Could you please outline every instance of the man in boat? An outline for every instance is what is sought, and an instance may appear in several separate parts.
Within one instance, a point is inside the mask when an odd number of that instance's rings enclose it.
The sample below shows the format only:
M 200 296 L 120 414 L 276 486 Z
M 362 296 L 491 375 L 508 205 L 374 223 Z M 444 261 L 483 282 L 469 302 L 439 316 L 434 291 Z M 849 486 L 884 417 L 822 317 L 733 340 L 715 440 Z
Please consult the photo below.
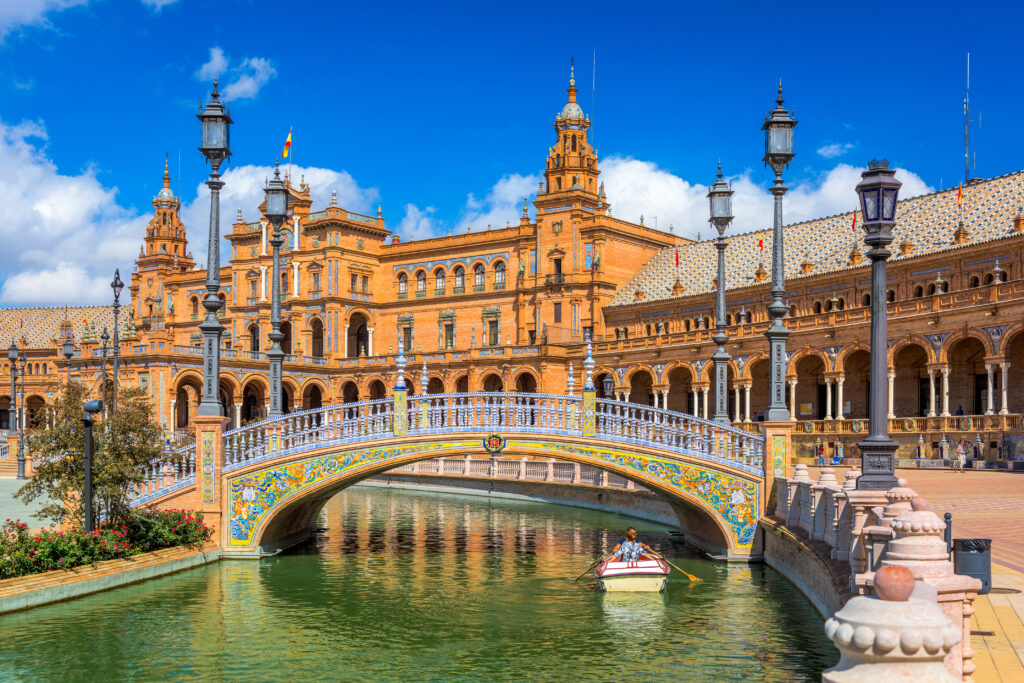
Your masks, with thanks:
M 613 550 L 613 556 L 623 561 L 638 561 L 641 551 L 653 552 L 649 546 L 637 540 L 637 530 L 630 526 L 626 531 L 624 538 L 620 540 Z

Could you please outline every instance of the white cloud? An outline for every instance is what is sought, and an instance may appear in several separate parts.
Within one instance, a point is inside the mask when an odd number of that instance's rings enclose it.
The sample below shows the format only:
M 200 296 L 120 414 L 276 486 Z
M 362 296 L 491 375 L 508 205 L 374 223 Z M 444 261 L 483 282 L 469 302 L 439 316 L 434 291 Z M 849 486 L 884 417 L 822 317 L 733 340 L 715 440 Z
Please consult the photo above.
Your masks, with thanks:
M 173 4 L 179 0 L 142 0 L 143 4 L 158 12 L 164 7 Z
M 97 180 L 95 170 L 90 168 L 73 175 L 61 174 L 46 152 L 46 130 L 42 123 L 27 121 L 13 126 L 0 122 L 0 205 L 5 207 L 4 221 L 0 221 L 0 242 L 6 246 L 0 253 L 0 270 L 5 276 L 0 292 L 0 304 L 13 305 L 24 303 L 82 304 L 106 302 L 110 291 L 95 284 L 108 282 L 115 267 L 129 268 L 139 245 L 147 219 L 135 210 L 122 208 L 117 202 L 117 188 L 106 188 Z
M 58 12 L 73 6 L 86 4 L 89 0 L 0 0 L 0 43 L 10 33 L 21 27 L 30 25 L 48 27 L 49 23 L 47 15 L 53 12 Z
M 656 164 L 627 157 L 612 156 L 604 161 L 602 173 L 613 215 L 636 223 L 643 214 L 647 226 L 667 230 L 671 224 L 676 233 L 693 238 L 700 234 L 705 237 L 711 235 L 713 229 L 708 222 L 707 185 L 695 184 L 660 168 Z M 855 187 L 863 170 L 846 164 L 840 164 L 811 180 L 791 187 L 784 199 L 784 220 L 788 223 L 831 215 L 855 209 L 856 203 Z M 736 233 L 771 226 L 773 212 L 773 200 L 767 184 L 754 183 L 749 172 L 732 177 L 734 224 Z M 917 175 L 905 169 L 896 168 L 896 176 L 903 184 L 900 195 L 904 198 L 935 191 Z
M 853 143 L 831 143 L 823 146 L 817 150 L 817 154 L 825 158 L 831 159 L 842 155 L 855 148 L 857 146 Z
M 461 216 L 456 223 L 456 231 L 460 232 L 470 229 L 474 231 L 485 230 L 489 224 L 492 229 L 503 228 L 508 223 L 516 223 L 521 215 L 522 200 L 533 195 L 542 176 L 538 175 L 529 175 L 511 174 L 503 177 L 491 188 L 483 199 L 478 199 L 472 194 L 468 195 L 466 205 Z
M 380 196 L 377 188 L 362 188 L 349 173 L 325 168 L 292 166 L 291 175 L 296 185 L 304 180 L 310 187 L 314 210 L 320 210 L 329 203 L 332 191 L 336 192 L 339 206 L 349 210 L 375 216 Z M 222 236 L 229 231 L 236 218 L 237 210 L 241 209 L 246 220 L 253 221 L 258 218 L 257 207 L 263 202 L 265 182 L 273 175 L 273 166 L 244 165 L 230 168 L 221 175 L 225 184 L 221 191 L 220 211 Z M 183 205 L 181 214 L 189 239 L 189 247 L 197 263 L 205 267 L 206 250 L 210 205 L 210 190 L 201 182 L 196 185 L 194 199 Z M 226 263 L 230 256 L 229 244 L 221 243 L 221 263 Z M 142 240 L 140 231 L 137 241 Z
M 209 59 L 196 71 L 196 78 L 207 82 L 215 77 L 219 78 L 224 101 L 255 98 L 264 85 L 278 73 L 270 61 L 261 57 L 246 58 L 239 66 L 232 67 L 229 59 L 220 47 L 212 47 L 209 51 Z
M 441 227 L 433 217 L 436 207 L 429 206 L 422 210 L 410 203 L 405 206 L 405 214 L 398 226 L 394 231 L 405 240 L 413 239 L 418 240 L 437 236 Z

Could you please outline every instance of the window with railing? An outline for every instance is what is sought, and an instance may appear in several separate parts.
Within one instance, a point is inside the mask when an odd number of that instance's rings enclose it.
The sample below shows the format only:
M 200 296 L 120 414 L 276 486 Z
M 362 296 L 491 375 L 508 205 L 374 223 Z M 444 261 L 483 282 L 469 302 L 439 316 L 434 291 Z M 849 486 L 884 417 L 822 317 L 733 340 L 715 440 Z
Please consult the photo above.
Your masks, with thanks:
M 494 279 L 494 290 L 505 290 L 506 274 L 506 267 L 504 263 L 499 261 L 495 266 Z
M 423 297 L 426 295 L 427 283 L 426 271 L 421 270 L 416 273 L 416 297 Z
M 478 264 L 474 269 L 474 282 L 473 291 L 476 292 L 483 291 L 485 284 L 485 270 L 483 264 Z
M 454 293 L 458 294 L 465 292 L 465 269 L 461 266 L 457 266 L 454 271 Z
M 407 297 L 408 291 L 408 278 L 407 274 L 403 272 L 398 275 L 398 298 L 403 299 Z
M 435 271 L 435 294 L 440 295 L 444 294 L 445 290 L 445 272 L 442 268 Z

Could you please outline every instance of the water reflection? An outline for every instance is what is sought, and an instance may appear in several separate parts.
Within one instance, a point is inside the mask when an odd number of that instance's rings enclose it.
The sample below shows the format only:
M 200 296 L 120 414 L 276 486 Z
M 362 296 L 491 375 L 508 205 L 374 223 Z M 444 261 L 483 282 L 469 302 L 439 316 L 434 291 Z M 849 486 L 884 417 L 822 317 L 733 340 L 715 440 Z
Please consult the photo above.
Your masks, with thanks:
M 0 672 L 5 679 L 86 678 L 248 678 L 289 681 L 301 676 L 353 680 L 511 680 L 565 678 L 584 680 L 609 677 L 625 663 L 633 677 L 644 680 L 811 680 L 837 659 L 817 617 L 801 595 L 769 569 L 709 562 L 674 544 L 664 528 L 598 512 L 540 504 L 355 487 L 328 502 L 320 521 L 323 530 L 309 543 L 293 552 L 258 562 L 225 562 L 99 595 L 4 617 L 0 623 Z M 575 582 L 571 579 L 612 546 L 627 525 L 637 526 L 644 539 L 685 569 L 705 579 L 696 585 L 672 576 L 664 594 L 601 594 L 590 580 Z

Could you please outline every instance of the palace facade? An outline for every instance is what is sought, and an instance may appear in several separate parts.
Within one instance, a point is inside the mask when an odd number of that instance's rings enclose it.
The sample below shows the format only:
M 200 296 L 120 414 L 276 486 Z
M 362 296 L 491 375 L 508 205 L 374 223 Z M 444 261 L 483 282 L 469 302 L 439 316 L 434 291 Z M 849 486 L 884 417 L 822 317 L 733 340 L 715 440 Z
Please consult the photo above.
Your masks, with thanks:
M 288 183 L 291 213 L 284 227 L 281 279 L 286 410 L 385 397 L 391 393 L 399 342 L 409 360 L 410 393 L 509 391 L 565 394 L 571 365 L 579 391 L 586 335 L 592 336 L 599 397 L 606 377 L 612 378 L 614 398 L 706 416 L 715 399 L 710 370 L 714 343 L 715 252 L 712 241 L 695 241 L 613 216 L 588 135 L 590 126 L 571 79 L 567 102 L 554 121 L 555 134 L 535 200 L 503 228 L 407 242 L 388 230 L 381 210 L 364 216 L 336 204 L 314 207 L 306 182 Z M 1024 457 L 1024 279 L 1024 171 L 966 185 L 961 207 L 955 189 L 900 201 L 889 273 L 889 419 L 903 457 L 935 453 L 943 443 L 968 438 L 989 459 Z M 786 280 L 789 304 L 788 397 L 800 449 L 821 442 L 850 454 L 867 426 L 871 270 L 850 213 L 785 226 Z M 130 283 L 131 302 L 121 314 L 119 382 L 147 389 L 168 435 L 187 431 L 201 396 L 201 318 L 206 274 L 192 259 L 184 226 L 166 168 Z M 223 333 L 220 401 L 233 426 L 262 418 L 267 409 L 272 260 L 267 221 L 260 206 L 258 218 L 246 219 L 240 209 L 227 237 L 232 255 L 220 272 Z M 730 418 L 754 430 L 768 405 L 767 340 L 771 230 L 728 236 L 726 285 Z M 30 416 L 51 401 L 68 370 L 61 343 L 70 334 L 76 345 L 69 372 L 97 388 L 111 372 L 111 348 L 104 353 L 99 333 L 114 326 L 110 307 L 0 309 L 0 339 L 14 339 L 27 355 L 25 402 Z M 0 386 L 0 427 L 8 426 L 10 363 L 4 362 Z

